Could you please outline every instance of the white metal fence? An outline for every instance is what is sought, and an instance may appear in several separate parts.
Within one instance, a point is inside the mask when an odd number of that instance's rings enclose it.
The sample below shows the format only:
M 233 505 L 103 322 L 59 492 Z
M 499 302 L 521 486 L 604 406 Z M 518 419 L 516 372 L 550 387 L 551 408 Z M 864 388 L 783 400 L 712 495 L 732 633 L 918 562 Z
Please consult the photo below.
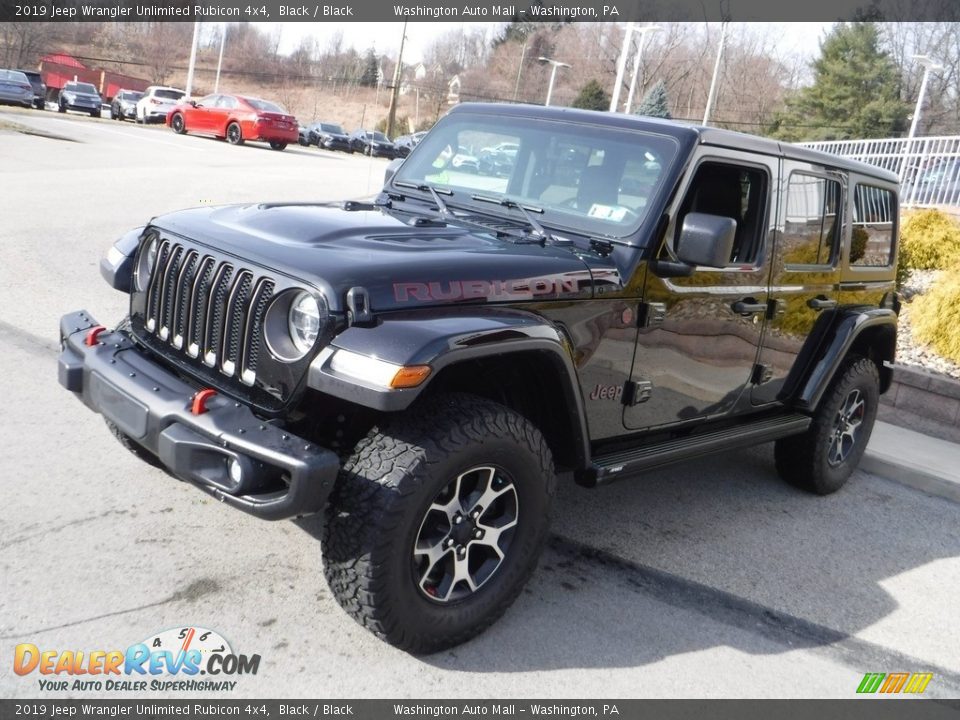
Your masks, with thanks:
M 829 141 L 800 143 L 805 147 L 857 160 L 892 171 L 901 178 L 901 204 L 917 206 L 960 206 L 960 136 L 932 137 Z

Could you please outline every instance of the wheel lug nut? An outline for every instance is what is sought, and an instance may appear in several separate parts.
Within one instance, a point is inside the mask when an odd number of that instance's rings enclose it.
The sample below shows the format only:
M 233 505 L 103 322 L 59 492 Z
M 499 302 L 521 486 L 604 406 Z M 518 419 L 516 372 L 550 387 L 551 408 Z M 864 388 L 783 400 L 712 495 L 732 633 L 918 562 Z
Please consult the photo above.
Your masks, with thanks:
M 480 516 L 480 509 L 476 509 L 471 513 L 470 517 L 475 520 L 476 519 Z
M 474 532 L 474 537 L 477 538 L 481 538 L 483 535 L 483 531 L 477 528 Z
M 453 546 L 454 545 L 454 541 L 452 538 L 448 538 L 445 542 L 445 547 L 449 548 Z
M 461 524 L 463 520 L 462 515 L 461 517 L 459 514 L 454 517 L 454 524 Z

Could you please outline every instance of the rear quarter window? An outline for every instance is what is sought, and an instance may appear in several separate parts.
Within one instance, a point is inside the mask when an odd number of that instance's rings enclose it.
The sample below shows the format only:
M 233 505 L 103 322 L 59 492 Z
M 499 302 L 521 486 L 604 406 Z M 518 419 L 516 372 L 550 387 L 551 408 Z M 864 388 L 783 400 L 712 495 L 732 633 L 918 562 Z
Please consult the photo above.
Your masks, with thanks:
M 891 190 L 871 185 L 858 183 L 854 188 L 850 256 L 850 265 L 854 267 L 888 267 L 893 264 L 897 213 L 897 198 Z

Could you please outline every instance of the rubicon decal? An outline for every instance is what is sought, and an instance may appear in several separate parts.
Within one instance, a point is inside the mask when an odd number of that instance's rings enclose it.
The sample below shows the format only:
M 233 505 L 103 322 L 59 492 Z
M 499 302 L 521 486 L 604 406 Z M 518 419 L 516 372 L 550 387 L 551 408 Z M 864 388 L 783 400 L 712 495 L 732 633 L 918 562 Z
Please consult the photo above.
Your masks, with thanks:
M 39 690 L 48 691 L 125 691 L 168 690 L 229 691 L 236 687 L 238 681 L 226 678 L 241 675 L 255 675 L 259 669 L 261 658 L 259 654 L 248 655 L 235 653 L 226 639 L 215 631 L 200 627 L 191 626 L 164 630 L 124 649 L 61 650 L 40 647 L 32 643 L 17 644 L 14 651 L 13 670 L 19 676 L 38 675 Z M 196 676 L 208 676 L 202 681 Z
M 515 280 L 468 280 L 421 283 L 417 282 L 394 283 L 393 287 L 395 300 L 399 302 L 418 301 L 454 301 L 484 299 L 491 300 L 511 300 L 545 296 L 577 295 L 580 291 L 580 280 L 589 280 L 589 274 L 585 273 L 583 278 L 567 276 L 557 277 L 543 277 Z

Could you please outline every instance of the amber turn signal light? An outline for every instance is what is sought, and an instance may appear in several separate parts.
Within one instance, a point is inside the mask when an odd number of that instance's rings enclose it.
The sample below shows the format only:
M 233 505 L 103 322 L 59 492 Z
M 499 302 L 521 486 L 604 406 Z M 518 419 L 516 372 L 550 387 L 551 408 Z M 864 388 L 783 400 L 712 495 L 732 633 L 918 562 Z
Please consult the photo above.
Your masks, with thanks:
M 394 376 L 390 383 L 390 387 L 394 389 L 410 388 L 418 386 L 429 376 L 431 369 L 429 365 L 420 365 L 416 366 L 408 366 L 400 368 Z

